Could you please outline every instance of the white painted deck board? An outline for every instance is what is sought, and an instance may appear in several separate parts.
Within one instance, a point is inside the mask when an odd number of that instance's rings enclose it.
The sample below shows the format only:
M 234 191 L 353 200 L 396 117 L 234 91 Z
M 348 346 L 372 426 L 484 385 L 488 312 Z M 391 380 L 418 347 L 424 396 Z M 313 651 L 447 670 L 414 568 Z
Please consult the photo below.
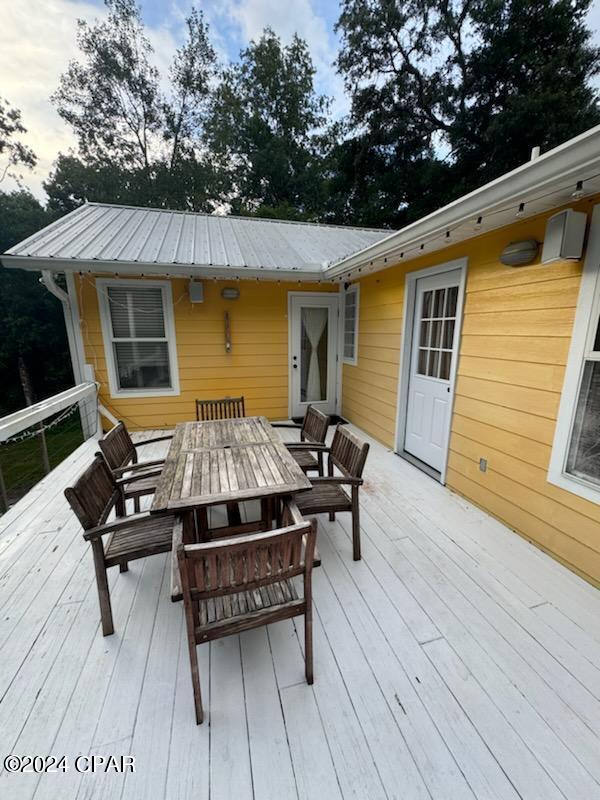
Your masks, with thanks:
M 110 572 L 116 634 L 101 637 L 91 553 L 61 493 L 91 459 L 98 445 L 90 440 L 0 519 L 0 753 L 68 755 L 72 761 L 77 754 L 135 755 L 138 771 L 131 775 L 13 775 L 0 771 L 0 796 L 18 800 L 101 798 L 119 800 L 176 798 L 269 800 L 372 799 L 435 800 L 600 799 L 600 593 L 497 522 L 373 442 L 365 474 L 368 484 L 362 499 L 363 561 L 352 563 L 348 516 L 320 520 L 319 546 L 323 563 L 314 576 L 315 624 L 315 685 L 304 683 L 302 618 L 198 648 L 206 723 L 196 727 L 182 605 L 170 603 L 166 555 L 134 562 L 127 573 Z M 166 444 L 144 447 L 141 458 L 159 456 Z

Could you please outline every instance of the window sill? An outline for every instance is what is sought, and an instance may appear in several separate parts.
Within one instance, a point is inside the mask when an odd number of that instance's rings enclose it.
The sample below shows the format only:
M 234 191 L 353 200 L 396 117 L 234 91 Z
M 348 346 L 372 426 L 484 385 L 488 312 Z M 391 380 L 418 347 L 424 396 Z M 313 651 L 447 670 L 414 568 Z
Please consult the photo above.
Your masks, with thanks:
M 170 389 L 158 389 L 154 390 L 150 389 L 128 390 L 113 390 L 111 387 L 110 395 L 112 399 L 120 399 L 143 398 L 157 397 L 180 396 L 180 390 L 172 388 Z
M 358 360 L 357 358 L 353 359 L 343 358 L 342 363 L 346 365 L 357 366 L 358 364 Z
M 600 506 L 600 487 L 596 488 L 594 486 L 578 480 L 562 473 L 555 474 L 551 469 L 547 477 L 548 482 L 556 486 Z

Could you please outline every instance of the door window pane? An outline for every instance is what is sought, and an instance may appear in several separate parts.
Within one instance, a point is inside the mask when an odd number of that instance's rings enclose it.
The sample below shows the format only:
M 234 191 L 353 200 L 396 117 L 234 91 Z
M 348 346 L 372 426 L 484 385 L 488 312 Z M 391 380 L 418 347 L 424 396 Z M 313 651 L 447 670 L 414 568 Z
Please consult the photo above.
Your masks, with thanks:
M 432 298 L 433 292 L 427 290 L 423 295 L 422 319 L 429 318 L 433 315 L 431 314 L 432 308 Z
M 439 361 L 440 352 L 436 350 L 431 350 L 429 354 L 428 376 L 433 377 L 438 377 Z
M 451 361 L 452 353 L 449 351 L 442 351 L 441 355 L 440 366 L 440 370 L 439 377 L 444 380 L 449 380 L 450 376 Z
M 438 318 L 443 316 L 444 310 L 445 289 L 439 289 L 435 291 L 434 308 L 433 316 Z
M 448 288 L 446 296 L 446 304 L 445 317 L 455 317 L 456 315 L 457 302 L 458 292 L 458 286 Z
M 600 485 L 600 362 L 592 361 L 586 361 L 577 405 L 567 460 L 566 472 Z
M 328 346 L 328 308 L 320 307 L 302 307 L 301 312 L 301 342 L 300 373 L 301 383 L 300 388 L 301 402 L 315 402 L 327 400 Z
M 421 347 L 425 347 L 429 346 L 430 325 L 432 324 L 427 321 L 421 322 L 420 336 L 420 340 L 419 344 Z
M 442 321 L 434 321 L 431 323 L 432 329 L 431 341 L 430 346 L 434 348 L 439 348 L 441 344 Z
M 444 323 L 444 330 L 442 340 L 442 348 L 452 349 L 453 343 L 455 320 L 446 320 Z
M 422 375 L 427 375 L 428 349 L 420 349 L 419 351 L 418 366 L 417 372 Z

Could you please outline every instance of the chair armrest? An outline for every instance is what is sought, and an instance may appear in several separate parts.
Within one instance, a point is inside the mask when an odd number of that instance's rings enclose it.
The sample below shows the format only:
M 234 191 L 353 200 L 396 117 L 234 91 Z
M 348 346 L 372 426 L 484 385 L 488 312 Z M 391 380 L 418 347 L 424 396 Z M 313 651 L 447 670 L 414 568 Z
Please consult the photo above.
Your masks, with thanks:
M 154 443 L 162 441 L 171 440 L 175 434 L 166 435 L 134 443 L 134 445 L 136 448 L 144 446 L 148 444 Z
M 325 484 L 346 485 L 359 486 L 363 484 L 363 479 L 361 478 L 341 476 L 326 476 L 322 477 L 310 477 L 311 484 Z
M 84 530 L 83 537 L 86 541 L 100 538 L 104 535 L 118 531 L 124 528 L 133 527 L 139 527 L 148 522 L 158 517 L 174 517 L 173 512 L 160 512 L 152 513 L 145 511 L 125 517 L 118 517 L 111 521 L 90 529 Z
M 154 460 L 130 464 L 130 465 L 119 468 L 113 469 L 112 472 L 115 478 L 123 477 L 126 473 L 130 472 L 134 473 L 140 470 L 145 470 L 149 468 L 162 467 L 164 464 L 164 459 L 157 459 L 159 460 Z
M 162 470 L 148 470 L 150 471 L 138 472 L 129 476 L 124 476 L 115 480 L 116 485 L 120 487 L 125 487 L 133 483 L 145 480 L 146 478 L 153 477 L 157 477 L 161 475 Z
M 312 451 L 329 452 L 330 448 L 324 444 L 313 442 L 315 443 L 307 442 L 285 442 L 286 447 L 291 450 L 305 450 Z

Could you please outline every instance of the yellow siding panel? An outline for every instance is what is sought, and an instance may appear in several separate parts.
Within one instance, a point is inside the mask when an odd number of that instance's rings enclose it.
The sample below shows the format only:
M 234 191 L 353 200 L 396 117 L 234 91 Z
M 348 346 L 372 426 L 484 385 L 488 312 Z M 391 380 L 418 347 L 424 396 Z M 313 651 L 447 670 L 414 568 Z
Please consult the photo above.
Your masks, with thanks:
M 107 375 L 96 288 L 93 277 L 83 276 L 80 280 L 79 293 L 87 358 L 95 368 L 96 376 L 101 383 L 100 400 L 119 418 L 125 419 L 132 428 L 170 427 L 179 422 L 195 418 L 195 399 L 240 395 L 245 395 L 247 412 L 280 419 L 288 417 L 288 292 L 293 291 L 337 291 L 338 286 L 243 281 L 239 283 L 204 281 L 204 303 L 194 304 L 189 303 L 187 280 L 172 279 L 172 285 L 181 395 L 177 396 L 137 398 L 111 398 L 107 384 Z M 224 311 L 230 311 L 232 350 L 226 354 L 224 343 Z M 234 285 L 240 290 L 240 298 L 234 301 L 226 301 L 221 296 L 222 288 Z
M 592 582 L 600 583 L 600 507 L 549 483 L 546 478 L 579 289 L 582 265 L 579 261 L 544 265 L 539 262 L 516 270 L 500 264 L 499 255 L 507 243 L 531 237 L 543 241 L 547 214 L 530 220 L 519 220 L 507 228 L 451 247 L 432 256 L 419 258 L 360 279 L 360 317 L 358 365 L 344 367 L 343 414 L 389 447 L 394 445 L 403 310 L 403 293 L 406 273 L 467 256 L 468 260 L 467 284 L 447 477 L 447 485 L 476 503 Z M 575 205 L 589 214 L 597 197 Z M 479 471 L 479 458 L 488 459 L 488 472 Z M 374 377 L 385 374 L 387 382 Z

